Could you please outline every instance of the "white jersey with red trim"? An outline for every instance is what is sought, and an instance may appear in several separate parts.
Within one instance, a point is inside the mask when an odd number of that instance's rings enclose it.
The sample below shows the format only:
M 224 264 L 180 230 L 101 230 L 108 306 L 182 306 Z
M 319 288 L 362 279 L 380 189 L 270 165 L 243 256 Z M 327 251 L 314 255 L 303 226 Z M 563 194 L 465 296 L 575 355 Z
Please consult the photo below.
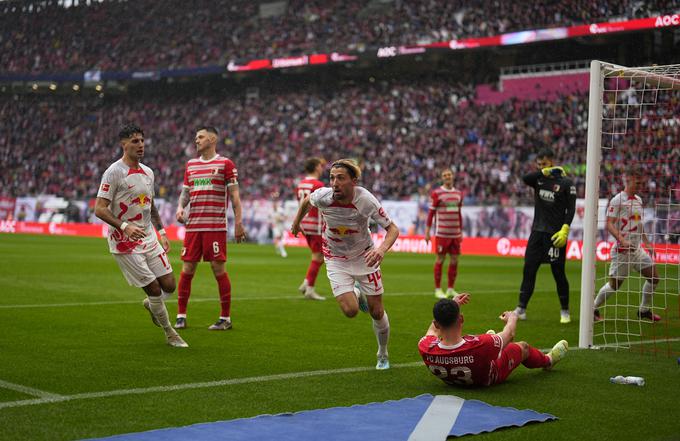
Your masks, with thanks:
M 614 225 L 625 239 L 629 241 L 632 247 L 636 248 L 640 247 L 644 227 L 643 224 L 643 206 L 642 199 L 637 195 L 629 196 L 624 190 L 613 197 L 608 204 L 607 213 L 607 217 L 615 219 Z M 616 246 L 614 251 L 618 251 L 618 242 Z
M 226 215 L 228 202 L 227 186 L 237 185 L 238 170 L 230 159 L 218 154 L 210 160 L 205 160 L 199 157 L 189 160 L 186 166 L 183 186 L 189 189 L 190 199 L 189 213 L 186 225 L 186 232 L 213 231 L 227 231 L 227 219 Z
M 350 260 L 359 256 L 374 247 L 368 227 L 369 218 L 386 229 L 392 222 L 379 202 L 370 192 L 362 187 L 356 186 L 354 190 L 354 196 L 350 204 L 341 204 L 333 199 L 333 192 L 331 188 L 325 187 L 314 191 L 310 196 L 311 205 L 318 208 L 323 218 L 324 223 L 322 241 L 323 245 L 322 249 L 325 259 Z
M 322 220 L 316 207 L 312 207 L 307 214 L 302 220 L 300 225 L 301 229 L 305 236 L 310 235 L 322 235 Z M 312 193 L 316 190 L 325 186 L 322 181 L 310 176 L 308 176 L 301 180 L 296 187 L 296 196 L 300 204 L 304 198 Z
M 435 236 L 445 238 L 462 238 L 462 215 L 461 211 L 463 198 L 461 192 L 455 188 L 447 189 L 442 186 L 432 191 L 430 197 L 430 210 L 434 210 L 436 223 Z
M 145 234 L 144 238 L 133 242 L 117 228 L 110 227 L 108 239 L 110 252 L 116 254 L 122 254 L 145 253 L 154 249 L 159 245 L 151 220 L 151 206 L 154 195 L 154 173 L 149 167 L 140 163 L 138 168 L 131 168 L 121 159 L 112 164 L 104 173 L 97 196 L 111 201 L 110 208 L 114 216 L 123 221 L 134 225 L 144 230 Z

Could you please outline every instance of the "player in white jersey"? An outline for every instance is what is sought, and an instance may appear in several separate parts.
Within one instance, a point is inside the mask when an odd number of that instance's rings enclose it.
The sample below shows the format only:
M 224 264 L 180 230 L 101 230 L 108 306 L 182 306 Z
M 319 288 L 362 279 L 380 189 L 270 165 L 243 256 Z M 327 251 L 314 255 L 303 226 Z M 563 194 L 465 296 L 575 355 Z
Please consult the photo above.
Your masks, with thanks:
M 641 303 L 637 314 L 639 318 L 655 321 L 659 321 L 661 317 L 650 310 L 651 299 L 659 278 L 657 271 L 652 258 L 641 246 L 643 242 L 649 252 L 654 253 L 653 248 L 650 244 L 644 231 L 642 198 L 636 194 L 643 181 L 643 174 L 637 166 L 633 165 L 626 170 L 624 190 L 612 198 L 607 207 L 607 230 L 616 239 L 616 243 L 611 252 L 610 279 L 598 292 L 594 305 L 594 318 L 596 322 L 602 319 L 599 309 L 605 302 L 625 281 L 631 269 L 638 272 L 647 279 L 643 286 Z
M 275 248 L 277 254 L 286 259 L 287 255 L 284 243 L 285 228 L 285 215 L 283 205 L 281 202 L 275 200 L 273 203 L 273 211 L 271 214 L 271 219 L 272 237 Z
M 330 188 L 326 187 L 318 189 L 302 200 L 291 229 L 292 233 L 297 236 L 301 229 L 302 220 L 312 206 L 317 207 L 324 220 L 322 248 L 328 276 L 333 293 L 343 313 L 349 318 L 356 317 L 360 308 L 369 312 L 373 320 L 373 327 L 378 343 L 377 363 L 376 369 L 389 369 L 388 347 L 390 327 L 388 317 L 382 303 L 383 286 L 380 265 L 385 253 L 391 248 L 399 235 L 399 231 L 395 223 L 391 221 L 377 199 L 367 190 L 357 185 L 361 172 L 354 160 L 342 159 L 333 164 L 330 171 Z M 374 246 L 368 228 L 370 218 L 386 230 L 386 236 L 383 243 L 378 247 Z
M 166 253 L 170 246 L 158 212 L 153 202 L 154 192 L 154 175 L 152 170 L 139 162 L 144 154 L 144 134 L 141 128 L 132 124 L 126 124 L 118 134 L 123 152 L 123 157 L 111 165 L 105 172 L 96 198 L 95 215 L 110 226 L 108 241 L 110 250 L 119 265 L 124 276 L 130 285 L 142 288 L 147 295 L 142 305 L 150 312 L 153 323 L 163 328 L 168 344 L 174 347 L 189 347 L 170 325 L 163 297 L 173 292 L 176 285 L 171 266 Z M 157 239 L 154 226 L 160 235 L 161 243 Z

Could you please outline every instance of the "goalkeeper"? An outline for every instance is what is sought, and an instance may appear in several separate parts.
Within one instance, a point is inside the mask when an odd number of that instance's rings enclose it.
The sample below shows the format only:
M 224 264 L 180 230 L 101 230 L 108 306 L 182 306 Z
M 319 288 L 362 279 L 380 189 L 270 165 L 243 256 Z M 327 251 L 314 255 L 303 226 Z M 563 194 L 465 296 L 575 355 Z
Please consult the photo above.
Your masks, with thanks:
M 537 271 L 542 263 L 550 263 L 561 307 L 561 323 L 571 322 L 569 311 L 569 284 L 565 274 L 566 248 L 569 228 L 575 214 L 576 188 L 561 167 L 553 166 L 554 152 L 550 149 L 541 149 L 536 156 L 536 164 L 539 170 L 524 176 L 523 181 L 535 190 L 535 207 L 532 228 L 525 254 L 522 283 L 520 288 L 519 303 L 515 311 L 521 321 L 526 319 L 526 308 L 534 290 Z

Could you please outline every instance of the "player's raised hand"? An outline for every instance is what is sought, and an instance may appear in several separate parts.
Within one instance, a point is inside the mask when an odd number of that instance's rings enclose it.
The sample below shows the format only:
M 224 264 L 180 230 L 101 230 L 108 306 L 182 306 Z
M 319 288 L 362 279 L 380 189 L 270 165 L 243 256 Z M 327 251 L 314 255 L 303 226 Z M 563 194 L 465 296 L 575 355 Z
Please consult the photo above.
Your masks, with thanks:
M 183 224 L 186 222 L 185 217 L 185 211 L 182 207 L 178 207 L 176 213 L 176 219 L 179 223 Z
M 372 267 L 376 267 L 380 264 L 384 257 L 384 253 L 378 249 L 371 249 L 366 253 L 365 260 L 367 266 Z
M 468 293 L 463 293 L 454 297 L 453 300 L 455 302 L 459 305 L 464 305 L 468 303 L 470 298 L 470 294 Z
M 128 223 L 128 224 L 124 230 L 123 233 L 128 236 L 131 240 L 135 241 L 143 239 L 146 235 L 143 229 L 140 228 L 136 226 L 131 223 Z
M 517 318 L 517 314 L 513 311 L 505 311 L 498 317 L 505 322 L 507 322 L 514 317 L 515 321 Z

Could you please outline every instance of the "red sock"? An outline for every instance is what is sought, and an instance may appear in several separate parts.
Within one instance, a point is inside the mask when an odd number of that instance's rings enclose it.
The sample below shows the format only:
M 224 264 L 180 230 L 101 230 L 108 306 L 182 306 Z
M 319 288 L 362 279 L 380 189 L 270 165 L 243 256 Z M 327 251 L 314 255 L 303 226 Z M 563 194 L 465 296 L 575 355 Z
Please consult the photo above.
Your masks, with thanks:
M 219 294 L 220 298 L 221 309 L 221 313 L 220 317 L 230 317 L 231 293 L 231 286 L 230 281 L 226 272 L 225 273 L 217 277 L 216 278 L 218 285 Z
M 443 262 L 435 262 L 434 269 L 434 274 L 435 288 L 440 289 L 441 285 L 442 271 Z
M 528 368 L 541 368 L 550 366 L 550 358 L 545 354 L 533 347 L 529 346 L 528 349 L 529 354 L 526 360 L 521 363 Z
M 315 285 L 315 281 L 317 277 L 319 270 L 323 262 L 320 262 L 312 260 L 309 265 L 308 270 L 306 275 L 306 279 L 308 284 L 308 286 L 312 287 Z
M 188 303 L 191 291 L 191 283 L 194 275 L 183 272 L 181 272 L 178 287 L 178 314 L 186 314 L 187 305 Z
M 458 266 L 457 262 L 455 263 L 450 263 L 448 267 L 448 288 L 453 288 L 455 284 L 455 282 L 457 275 L 457 266 Z

